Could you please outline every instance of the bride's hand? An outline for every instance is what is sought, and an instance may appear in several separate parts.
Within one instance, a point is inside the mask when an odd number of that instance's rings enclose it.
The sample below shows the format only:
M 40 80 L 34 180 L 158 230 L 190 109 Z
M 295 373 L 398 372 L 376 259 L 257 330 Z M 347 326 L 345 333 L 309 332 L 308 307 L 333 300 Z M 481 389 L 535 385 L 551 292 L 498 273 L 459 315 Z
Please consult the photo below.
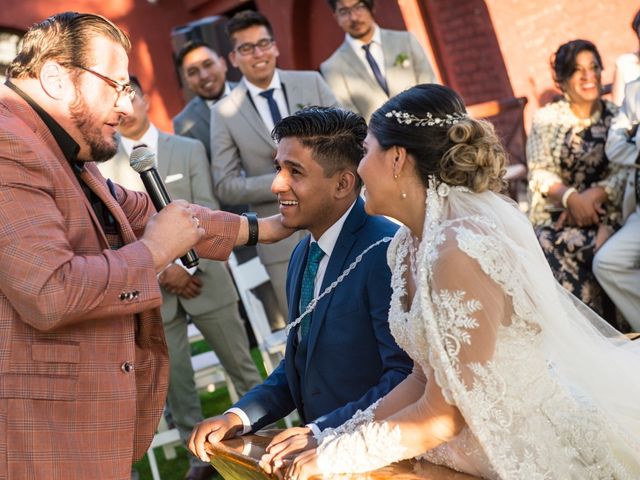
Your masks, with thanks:
M 284 466 L 284 459 L 308 449 L 317 447 L 317 443 L 309 427 L 297 427 L 295 428 L 290 428 L 276 435 L 266 449 L 266 453 L 261 458 L 259 465 L 266 473 L 274 473 Z
M 284 480 L 307 480 L 316 475 L 320 475 L 321 473 L 317 463 L 317 452 L 315 448 L 311 450 L 308 450 L 302 453 L 295 458 L 287 470 L 284 476 Z

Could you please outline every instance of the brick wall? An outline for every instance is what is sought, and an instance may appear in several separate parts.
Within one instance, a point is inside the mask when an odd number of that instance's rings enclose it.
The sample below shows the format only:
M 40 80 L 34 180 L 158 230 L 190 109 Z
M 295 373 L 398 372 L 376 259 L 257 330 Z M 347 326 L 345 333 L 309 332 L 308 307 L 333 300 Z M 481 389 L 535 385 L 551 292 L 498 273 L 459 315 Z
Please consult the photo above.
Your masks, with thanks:
M 430 33 L 436 41 L 435 49 L 448 83 L 462 94 L 469 104 L 509 96 L 526 96 L 529 100 L 527 117 L 556 92 L 549 69 L 549 58 L 561 43 L 572 39 L 583 38 L 593 41 L 599 49 L 605 65 L 603 79 L 604 83 L 611 83 L 615 58 L 620 54 L 637 48 L 637 41 L 630 27 L 631 20 L 640 3 L 635 0 L 580 1 L 565 0 L 421 0 L 427 15 Z

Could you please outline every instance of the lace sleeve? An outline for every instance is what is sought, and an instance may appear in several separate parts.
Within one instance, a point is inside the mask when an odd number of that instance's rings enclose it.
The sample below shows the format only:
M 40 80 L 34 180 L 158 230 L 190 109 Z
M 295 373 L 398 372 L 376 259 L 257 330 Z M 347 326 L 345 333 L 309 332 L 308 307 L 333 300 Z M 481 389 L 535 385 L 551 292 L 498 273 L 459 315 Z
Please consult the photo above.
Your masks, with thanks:
M 450 388 L 467 391 L 478 387 L 474 379 L 484 365 L 490 364 L 495 350 L 497 330 L 502 320 L 510 318 L 511 308 L 503 289 L 485 274 L 478 263 L 455 246 L 442 251 L 435 265 L 433 288 L 423 285 L 413 301 L 423 304 L 424 331 L 419 327 L 415 333 L 425 335 L 421 342 L 424 349 L 432 351 L 432 343 L 436 342 L 430 360 L 436 367 L 426 370 L 426 381 L 420 395 L 413 401 L 403 406 L 383 420 L 369 418 L 352 429 L 326 435 L 318 447 L 318 464 L 324 473 L 364 472 L 376 469 L 394 462 L 420 455 L 454 438 L 464 428 L 465 422 Z

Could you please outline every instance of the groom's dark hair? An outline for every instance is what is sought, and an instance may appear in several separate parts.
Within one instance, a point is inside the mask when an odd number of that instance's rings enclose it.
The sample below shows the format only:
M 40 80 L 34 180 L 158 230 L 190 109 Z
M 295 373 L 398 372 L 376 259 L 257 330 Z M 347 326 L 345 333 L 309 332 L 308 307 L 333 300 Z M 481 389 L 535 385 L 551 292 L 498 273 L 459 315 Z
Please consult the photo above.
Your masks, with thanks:
M 341 169 L 350 169 L 360 181 L 356 170 L 364 154 L 363 143 L 367 133 L 367 127 L 364 118 L 348 110 L 336 107 L 324 107 L 314 106 L 305 108 L 290 116 L 286 117 L 276 124 L 272 133 L 272 137 L 277 144 L 284 138 L 296 138 L 305 147 L 311 149 L 314 159 L 322 166 L 325 176 L 329 177 Z

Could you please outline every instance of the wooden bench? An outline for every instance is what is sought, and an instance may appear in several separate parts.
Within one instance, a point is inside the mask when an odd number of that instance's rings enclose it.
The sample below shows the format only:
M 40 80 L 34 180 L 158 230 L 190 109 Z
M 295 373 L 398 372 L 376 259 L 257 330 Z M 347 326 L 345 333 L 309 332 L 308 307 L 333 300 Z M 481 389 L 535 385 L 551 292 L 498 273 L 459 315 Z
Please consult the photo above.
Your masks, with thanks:
M 224 441 L 215 445 L 207 444 L 206 449 L 210 455 L 212 464 L 225 480 L 276 480 L 276 476 L 268 475 L 259 467 L 258 462 L 272 438 L 280 431 L 276 430 L 264 430 L 255 435 L 247 435 Z M 347 477 L 351 480 L 384 480 L 388 479 L 401 480 L 479 480 L 478 477 L 463 474 L 444 467 L 434 465 L 424 461 L 403 461 L 366 474 L 352 474 Z M 344 480 L 347 476 L 339 476 Z M 313 479 L 320 480 L 320 476 Z

